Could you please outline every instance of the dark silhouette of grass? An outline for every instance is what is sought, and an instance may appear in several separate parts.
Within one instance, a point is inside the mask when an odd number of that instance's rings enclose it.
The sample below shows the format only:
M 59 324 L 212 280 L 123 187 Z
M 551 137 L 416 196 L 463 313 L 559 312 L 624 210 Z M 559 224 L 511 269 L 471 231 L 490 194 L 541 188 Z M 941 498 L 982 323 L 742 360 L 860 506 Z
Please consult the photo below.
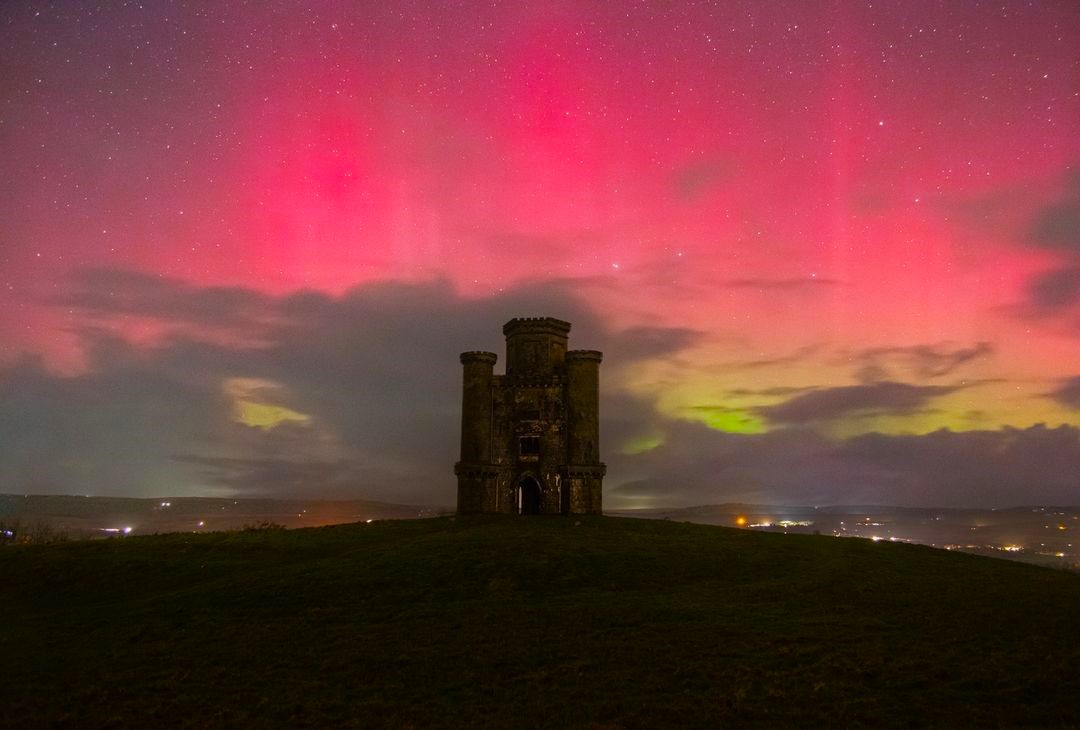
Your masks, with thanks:
M 1 549 L 0 724 L 12 727 L 280 726 L 425 727 L 890 726 L 983 727 L 1080 726 L 1080 575 L 914 546 L 825 537 L 776 535 L 681 523 L 609 518 L 532 518 L 474 517 L 195 535 L 183 534 Z

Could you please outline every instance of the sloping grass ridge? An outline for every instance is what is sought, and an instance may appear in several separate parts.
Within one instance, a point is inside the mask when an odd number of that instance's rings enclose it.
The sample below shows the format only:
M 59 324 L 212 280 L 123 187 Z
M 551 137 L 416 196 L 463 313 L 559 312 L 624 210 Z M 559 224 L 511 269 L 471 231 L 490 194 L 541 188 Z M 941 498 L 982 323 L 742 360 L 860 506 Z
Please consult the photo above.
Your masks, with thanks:
M 359 524 L 310 529 L 145 537 L 0 550 L 0 724 L 11 727 L 259 727 L 282 726 L 406 727 L 909 726 L 963 727 L 1080 726 L 1080 575 L 914 546 L 812 536 L 787 536 L 671 522 L 609 518 L 520 518 L 476 517 Z

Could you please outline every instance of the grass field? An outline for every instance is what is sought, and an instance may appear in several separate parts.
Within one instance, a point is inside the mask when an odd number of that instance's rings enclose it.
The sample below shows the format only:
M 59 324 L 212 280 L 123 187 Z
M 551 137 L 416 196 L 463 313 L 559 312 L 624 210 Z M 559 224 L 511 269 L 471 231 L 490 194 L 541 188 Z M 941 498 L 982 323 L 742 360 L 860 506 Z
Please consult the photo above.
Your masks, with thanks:
M 0 550 L 0 727 L 277 726 L 432 727 L 881 726 L 949 727 L 1080 726 L 1080 575 L 914 546 L 827 537 L 777 535 L 671 522 L 608 518 L 508 518 L 484 517 L 356 524 L 310 529 L 144 537 Z

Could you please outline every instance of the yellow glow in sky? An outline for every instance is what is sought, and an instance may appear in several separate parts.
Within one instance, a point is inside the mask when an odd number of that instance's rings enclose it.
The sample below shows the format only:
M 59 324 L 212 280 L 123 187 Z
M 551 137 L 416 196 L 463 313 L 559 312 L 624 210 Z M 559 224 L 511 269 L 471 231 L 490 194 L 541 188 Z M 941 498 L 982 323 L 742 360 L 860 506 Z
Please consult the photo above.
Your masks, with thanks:
M 286 423 L 308 424 L 311 420 L 310 416 L 282 405 L 279 401 L 284 399 L 286 395 L 282 386 L 272 381 L 252 378 L 234 378 L 226 381 L 224 387 L 226 395 L 232 400 L 233 416 L 235 421 L 244 425 L 267 431 Z

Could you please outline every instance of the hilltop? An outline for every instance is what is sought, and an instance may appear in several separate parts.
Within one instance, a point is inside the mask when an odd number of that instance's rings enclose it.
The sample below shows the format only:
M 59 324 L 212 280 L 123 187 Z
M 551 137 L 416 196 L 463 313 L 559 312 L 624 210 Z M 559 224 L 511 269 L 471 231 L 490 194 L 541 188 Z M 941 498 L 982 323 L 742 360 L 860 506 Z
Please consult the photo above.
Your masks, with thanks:
M 1080 575 L 904 544 L 808 535 L 784 535 L 642 519 L 477 517 L 430 519 L 301 529 L 155 536 L 0 549 L 5 621 L 0 622 L 0 654 L 7 670 L 0 694 L 5 719 L 17 726 L 264 726 L 284 724 L 350 726 L 624 727 L 750 725 L 1070 726 L 1080 722 Z

